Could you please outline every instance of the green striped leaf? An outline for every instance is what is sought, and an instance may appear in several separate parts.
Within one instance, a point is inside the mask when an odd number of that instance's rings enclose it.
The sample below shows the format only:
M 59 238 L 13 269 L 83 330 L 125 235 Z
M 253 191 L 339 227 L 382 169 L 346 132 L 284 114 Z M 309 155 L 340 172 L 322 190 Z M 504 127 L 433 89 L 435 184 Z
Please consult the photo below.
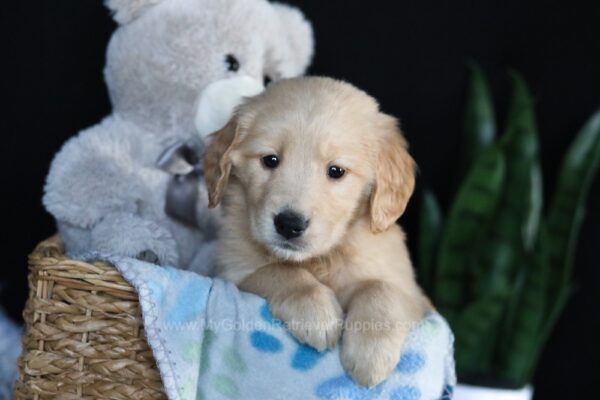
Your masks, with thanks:
M 476 64 L 469 65 L 471 74 L 467 95 L 464 122 L 464 129 L 466 146 L 464 166 L 467 170 L 482 153 L 492 145 L 496 134 L 496 126 L 493 103 L 491 97 L 488 83 L 481 68 Z
M 511 287 L 519 269 L 523 267 L 522 262 L 525 249 L 530 247 L 537 235 L 542 202 L 541 176 L 538 158 L 539 147 L 532 98 L 524 81 L 519 75 L 513 74 L 514 87 L 506 129 L 500 141 L 500 147 L 506 159 L 506 177 L 497 208 L 478 256 L 477 269 L 474 274 L 478 280 L 475 296 L 484 295 L 498 285 Z
M 520 231 L 526 249 L 531 249 L 537 239 L 543 198 L 541 168 L 539 162 L 539 143 L 534 108 L 534 102 L 526 83 L 520 75 L 514 72 L 511 74 L 513 81 L 513 93 L 508 118 L 506 130 L 500 142 L 507 157 L 507 203 L 510 207 L 512 199 L 516 212 L 517 201 L 523 206 L 520 210 L 522 221 Z
M 574 253 L 581 224 L 585 201 L 592 181 L 597 172 L 600 161 L 600 111 L 597 111 L 589 120 L 577 136 L 574 142 L 570 147 L 562 164 L 555 193 L 541 233 L 540 248 L 539 254 L 543 263 L 549 267 L 549 273 L 552 277 L 548 295 L 553 298 L 561 291 L 564 283 L 570 279 Z
M 461 186 L 451 207 L 440 246 L 439 257 L 437 261 L 436 282 L 434 293 L 435 301 L 441 312 L 451 321 L 467 302 L 468 285 L 476 248 L 495 212 L 505 178 L 505 161 L 502 153 L 497 147 L 484 152 L 475 163 Z
M 494 347 L 493 332 L 496 327 L 496 323 L 502 314 L 509 292 L 499 291 L 477 299 L 465 307 L 460 315 L 452 326 L 456 339 L 456 346 L 455 350 L 457 369 L 462 376 L 486 376 L 492 373 L 491 365 L 486 360 L 486 354 Z
M 569 150 L 563 163 L 555 196 L 547 218 L 541 227 L 538 247 L 534 253 L 532 268 L 525 283 L 513 332 L 500 363 L 500 372 L 502 376 L 513 381 L 517 384 L 525 384 L 531 379 L 537 361 L 547 339 L 565 305 L 571 291 L 570 284 L 570 273 L 578 235 L 584 212 L 583 206 L 591 181 L 597 170 L 600 158 L 600 113 L 596 113 L 585 126 Z
M 475 280 L 471 297 L 480 298 L 491 292 L 513 292 L 514 283 L 521 270 L 525 267 L 525 250 L 533 241 L 537 233 L 542 198 L 541 187 L 541 176 L 538 158 L 538 143 L 532 97 L 522 78 L 518 74 L 513 74 L 514 87 L 506 129 L 499 143 L 506 160 L 506 177 L 495 213 L 478 250 L 477 262 L 474 266 L 473 276 Z M 485 368 L 491 368 L 497 353 L 498 347 L 503 348 L 514 334 L 514 325 L 517 319 L 507 303 L 501 305 L 502 311 L 495 320 L 490 322 L 493 326 L 485 338 L 499 345 L 478 349 L 478 357 L 480 365 Z M 501 357 L 511 357 L 503 353 L 499 353 Z
M 544 322 L 544 308 L 546 304 L 546 295 L 547 275 L 541 270 L 544 266 L 530 265 L 528 269 L 524 264 L 524 281 L 521 289 L 518 293 L 514 293 L 514 302 L 510 304 L 513 308 L 510 312 L 514 313 L 514 319 L 506 318 L 504 328 L 504 340 L 500 342 L 498 354 L 498 374 L 503 378 L 512 383 L 516 388 L 529 383 L 528 373 L 531 367 L 532 354 L 539 345 L 539 339 Z

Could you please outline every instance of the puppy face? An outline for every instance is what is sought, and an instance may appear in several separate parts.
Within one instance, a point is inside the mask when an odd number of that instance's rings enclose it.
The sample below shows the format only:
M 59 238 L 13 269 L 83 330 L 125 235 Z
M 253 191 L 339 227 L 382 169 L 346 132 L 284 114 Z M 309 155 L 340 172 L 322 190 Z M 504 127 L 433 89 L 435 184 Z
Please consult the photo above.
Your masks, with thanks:
M 219 202 L 228 184 L 241 185 L 252 239 L 278 258 L 300 261 L 325 254 L 341 242 L 350 224 L 361 218 L 369 218 L 373 232 L 385 230 L 402 214 L 414 186 L 414 162 L 407 152 L 405 143 L 394 119 L 379 112 L 377 104 L 371 97 L 348 84 L 325 78 L 299 78 L 275 83 L 264 93 L 246 101 L 226 127 L 219 131 L 205 153 L 205 177 L 213 207 Z

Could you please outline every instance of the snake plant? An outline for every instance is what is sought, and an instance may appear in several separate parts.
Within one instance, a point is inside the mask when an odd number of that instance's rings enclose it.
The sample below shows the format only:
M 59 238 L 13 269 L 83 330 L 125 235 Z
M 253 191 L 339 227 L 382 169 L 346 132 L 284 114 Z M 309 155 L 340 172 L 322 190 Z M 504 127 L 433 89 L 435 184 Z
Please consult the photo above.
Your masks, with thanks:
M 513 92 L 504 131 L 497 137 L 494 109 L 486 78 L 479 67 L 473 65 L 467 97 L 464 130 L 466 145 L 464 165 L 465 175 L 445 217 L 433 193 L 425 189 L 421 207 L 418 256 L 420 280 L 438 308 L 453 328 L 456 339 L 456 360 L 459 379 L 479 383 L 486 382 L 509 387 L 521 387 L 530 382 L 541 351 L 572 290 L 571 272 L 575 247 L 584 212 L 586 195 L 600 162 L 600 111 L 594 114 L 580 132 L 566 154 L 560 170 L 555 192 L 548 206 L 544 208 L 538 137 L 532 97 L 523 79 L 516 73 L 512 73 Z

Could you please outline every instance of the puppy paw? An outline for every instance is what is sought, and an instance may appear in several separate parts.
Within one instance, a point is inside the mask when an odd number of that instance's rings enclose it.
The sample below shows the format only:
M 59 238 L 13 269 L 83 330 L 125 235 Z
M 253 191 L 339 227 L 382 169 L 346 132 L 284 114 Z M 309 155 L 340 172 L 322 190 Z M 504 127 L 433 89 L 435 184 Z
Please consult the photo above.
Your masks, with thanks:
M 375 332 L 361 328 L 347 327 L 343 335 L 340 355 L 342 364 L 346 372 L 360 385 L 368 387 L 373 387 L 380 383 L 390 376 L 399 360 L 404 337 L 400 337 L 398 332 Z
M 292 292 L 283 298 L 271 302 L 270 307 L 274 316 L 284 322 L 291 333 L 301 342 L 321 351 L 335 347 L 341 335 L 343 324 L 343 311 L 333 291 L 326 286 L 320 285 L 306 288 Z

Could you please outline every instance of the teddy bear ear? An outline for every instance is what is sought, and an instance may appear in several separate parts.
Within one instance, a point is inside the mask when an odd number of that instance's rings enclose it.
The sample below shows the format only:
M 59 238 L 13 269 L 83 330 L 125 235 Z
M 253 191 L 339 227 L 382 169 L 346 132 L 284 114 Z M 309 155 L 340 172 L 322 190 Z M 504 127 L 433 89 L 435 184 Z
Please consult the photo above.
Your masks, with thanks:
M 140 16 L 148 8 L 162 1 L 163 0 L 105 0 L 106 7 L 112 12 L 114 20 L 121 25 L 128 23 Z
M 311 62 L 314 50 L 314 44 L 313 29 L 311 24 L 305 17 L 301 11 L 295 7 L 283 3 L 273 2 L 272 4 L 280 19 L 288 40 L 298 68 L 297 74 L 302 74 Z

